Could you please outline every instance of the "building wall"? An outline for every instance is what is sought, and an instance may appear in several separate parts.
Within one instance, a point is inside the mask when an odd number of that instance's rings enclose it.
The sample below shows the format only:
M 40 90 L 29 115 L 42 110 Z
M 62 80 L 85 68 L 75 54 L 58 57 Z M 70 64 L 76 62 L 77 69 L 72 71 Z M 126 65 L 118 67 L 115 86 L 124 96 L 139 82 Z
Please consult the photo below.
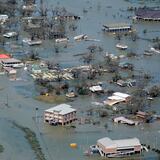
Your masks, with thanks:
M 139 151 L 140 153 L 141 149 L 141 145 L 137 146 L 134 146 L 134 150 L 135 152 Z
M 105 154 L 116 153 L 117 152 L 117 148 L 107 148 L 101 144 L 99 143 L 97 143 L 97 145 Z
M 119 151 L 122 149 L 112 148 L 107 148 L 102 145 L 103 144 L 97 143 L 97 145 L 105 154 L 116 153 L 117 153 L 117 149 Z M 137 146 L 133 146 L 133 148 L 134 150 L 132 151 L 137 152 L 141 152 L 141 145 Z M 122 150 L 123 152 L 125 149 L 124 147 Z M 129 148 L 125 148 L 127 149 Z M 131 146 L 131 148 L 132 148 L 132 147 Z
M 44 120 L 47 121 L 54 119 L 59 123 L 63 125 L 64 125 L 73 121 L 77 119 L 76 115 L 76 111 L 70 113 L 69 114 L 63 115 L 61 115 L 56 112 L 53 113 L 47 112 L 44 113 Z

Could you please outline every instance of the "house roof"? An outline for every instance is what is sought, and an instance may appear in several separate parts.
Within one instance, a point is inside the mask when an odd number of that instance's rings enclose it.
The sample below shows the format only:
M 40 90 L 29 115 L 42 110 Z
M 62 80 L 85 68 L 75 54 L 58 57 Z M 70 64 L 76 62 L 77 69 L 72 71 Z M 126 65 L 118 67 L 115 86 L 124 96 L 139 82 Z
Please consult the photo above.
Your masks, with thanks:
M 126 100 L 126 98 L 130 97 L 130 95 L 128 94 L 123 93 L 119 92 L 115 92 L 114 94 L 113 92 L 113 95 L 108 97 L 107 100 L 103 101 L 105 105 L 106 104 L 111 106 L 120 102 L 122 102 Z
M 7 59 L 3 59 L 2 62 L 5 63 L 18 63 L 16 62 L 20 63 L 21 61 L 17 59 L 13 58 L 9 58 Z
M 103 138 L 98 140 L 97 143 L 101 144 L 102 145 L 106 148 L 125 148 L 133 146 L 137 146 L 141 145 L 139 139 L 137 138 L 121 139 L 122 140 L 111 140 L 110 138 L 106 137 Z
M 130 24 L 124 23 L 116 23 L 114 24 L 105 24 L 104 27 L 116 29 L 117 28 L 130 28 L 132 26 Z
M 60 115 L 63 115 L 76 111 L 76 109 L 72 108 L 73 107 L 67 104 L 61 104 L 59 105 L 58 105 L 54 107 L 50 108 L 44 111 L 47 112 L 51 112 L 51 113 L 55 112 L 59 112 Z
M 111 100 L 125 100 L 125 98 L 118 96 L 116 96 L 112 95 L 114 96 L 109 96 L 108 99 Z
M 107 148 L 116 148 L 116 143 L 115 145 L 114 141 L 107 137 L 105 137 L 100 139 L 96 142 L 102 145 Z
M 0 20 L 4 19 L 8 19 L 8 15 L 6 15 L 0 14 Z
M 130 96 L 130 95 L 125 93 L 117 92 L 113 93 L 113 96 L 117 96 L 123 98 L 131 97 Z
M 10 58 L 10 56 L 6 54 L 0 54 L 0 59 L 6 59 Z
M 106 105 L 112 106 L 116 104 L 124 101 L 124 99 L 115 100 L 113 99 L 108 99 L 102 102 Z
M 139 9 L 135 12 L 136 16 L 137 16 L 141 18 L 160 18 L 160 10 L 156 10 L 151 8 L 137 8 Z

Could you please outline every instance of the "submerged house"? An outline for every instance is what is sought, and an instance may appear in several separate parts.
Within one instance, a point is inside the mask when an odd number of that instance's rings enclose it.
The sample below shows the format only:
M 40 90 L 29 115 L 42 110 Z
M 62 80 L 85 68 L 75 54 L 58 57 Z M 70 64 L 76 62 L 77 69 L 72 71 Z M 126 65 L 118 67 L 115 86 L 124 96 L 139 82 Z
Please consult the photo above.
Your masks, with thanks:
M 148 115 L 147 113 L 142 111 L 138 111 L 136 114 L 137 117 L 140 118 L 145 119 L 149 116 Z
M 80 16 L 78 16 L 68 12 L 69 13 L 65 12 L 67 13 L 57 15 L 55 18 L 57 21 L 57 19 L 70 20 L 79 20 L 80 18 Z
M 64 20 L 79 20 L 80 18 L 80 16 L 79 16 L 67 11 L 65 8 L 56 8 L 54 11 L 55 16 L 55 20 L 59 19 Z
M 127 87 L 125 86 L 130 87 L 136 86 L 136 80 L 132 79 L 123 80 L 121 79 L 119 80 L 117 80 L 116 84 L 122 87 Z
M 135 121 L 129 119 L 122 116 L 118 117 L 117 117 L 112 120 L 116 123 L 120 123 L 130 125 L 137 125 L 138 123 L 139 122 Z
M 117 140 L 113 140 L 107 137 L 106 137 L 99 139 L 97 142 L 97 147 L 99 151 L 101 156 L 104 157 L 120 157 L 126 155 L 130 155 L 136 153 L 141 153 L 142 147 L 142 146 L 138 138 L 133 138 Z
M 0 14 L 0 24 L 4 24 L 2 23 L 7 22 L 5 21 L 9 18 L 8 15 L 2 14 Z
M 146 21 L 160 21 L 160 10 L 156 9 L 148 8 L 138 8 L 138 9 L 135 13 L 135 17 L 133 17 L 134 19 Z
M 106 100 L 102 102 L 106 105 L 112 106 L 118 103 L 123 102 L 128 102 L 131 98 L 132 97 L 128 94 L 119 92 L 115 92 L 114 94 L 113 92 L 113 95 L 108 97 L 107 100 Z
M 44 121 L 50 123 L 48 124 L 53 124 L 58 125 L 58 124 L 62 125 L 62 126 L 70 123 L 76 120 L 77 119 L 76 114 L 76 109 L 72 108 L 73 107 L 67 104 L 61 104 L 59 105 L 58 105 L 54 107 L 50 108 L 46 110 L 45 109 L 44 116 Z
M 1 63 L 3 67 L 8 67 L 19 68 L 24 66 L 24 64 L 21 60 L 13 58 L 5 58 L 7 59 L 3 59 L 2 58 Z
M 108 32 L 125 32 L 132 31 L 132 26 L 130 24 L 122 23 L 118 23 L 116 24 L 107 24 L 103 25 L 103 29 L 101 30 Z

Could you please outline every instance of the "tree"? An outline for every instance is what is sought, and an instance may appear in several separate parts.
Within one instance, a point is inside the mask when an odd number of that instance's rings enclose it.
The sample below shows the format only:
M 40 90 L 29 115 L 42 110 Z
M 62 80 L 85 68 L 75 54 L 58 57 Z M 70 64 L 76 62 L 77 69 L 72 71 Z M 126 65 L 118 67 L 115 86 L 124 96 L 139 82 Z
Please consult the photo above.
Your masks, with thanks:
M 113 82 L 116 82 L 122 78 L 120 74 L 116 72 L 114 76 L 112 78 Z
M 146 100 L 142 97 L 136 96 L 132 96 L 131 100 L 127 103 L 127 109 L 130 114 L 134 114 L 139 110 L 143 110 L 143 108 L 144 108 L 146 104 Z
M 85 53 L 87 54 L 82 57 L 84 63 L 90 64 L 93 60 L 94 58 L 94 54 L 92 53 Z
M 29 59 L 34 60 L 39 60 L 38 53 L 31 52 L 29 56 Z
M 152 97 L 156 97 L 160 96 L 160 87 L 158 86 L 153 86 L 149 91 L 149 95 Z
M 17 4 L 16 0 L 8 0 L 7 4 L 8 3 L 13 5 Z

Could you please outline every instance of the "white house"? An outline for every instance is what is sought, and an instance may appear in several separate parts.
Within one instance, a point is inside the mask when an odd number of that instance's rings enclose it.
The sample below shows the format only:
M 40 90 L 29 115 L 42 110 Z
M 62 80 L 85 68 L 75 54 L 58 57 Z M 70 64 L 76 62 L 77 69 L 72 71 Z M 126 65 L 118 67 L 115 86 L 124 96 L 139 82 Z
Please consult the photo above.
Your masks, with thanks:
M 107 100 L 103 101 L 104 104 L 109 105 L 111 106 L 121 102 L 126 102 L 130 100 L 131 96 L 128 94 L 119 92 L 115 92 L 114 94 L 113 92 L 113 95 L 108 97 Z
M 73 121 L 75 121 L 77 119 L 76 114 L 76 109 L 72 108 L 73 107 L 67 104 L 61 104 L 59 105 L 58 105 L 54 107 L 50 108 L 46 110 L 45 109 L 44 116 L 44 121 L 49 123 L 50 124 L 54 124 L 54 123 L 62 125 L 65 125 L 72 122 Z

